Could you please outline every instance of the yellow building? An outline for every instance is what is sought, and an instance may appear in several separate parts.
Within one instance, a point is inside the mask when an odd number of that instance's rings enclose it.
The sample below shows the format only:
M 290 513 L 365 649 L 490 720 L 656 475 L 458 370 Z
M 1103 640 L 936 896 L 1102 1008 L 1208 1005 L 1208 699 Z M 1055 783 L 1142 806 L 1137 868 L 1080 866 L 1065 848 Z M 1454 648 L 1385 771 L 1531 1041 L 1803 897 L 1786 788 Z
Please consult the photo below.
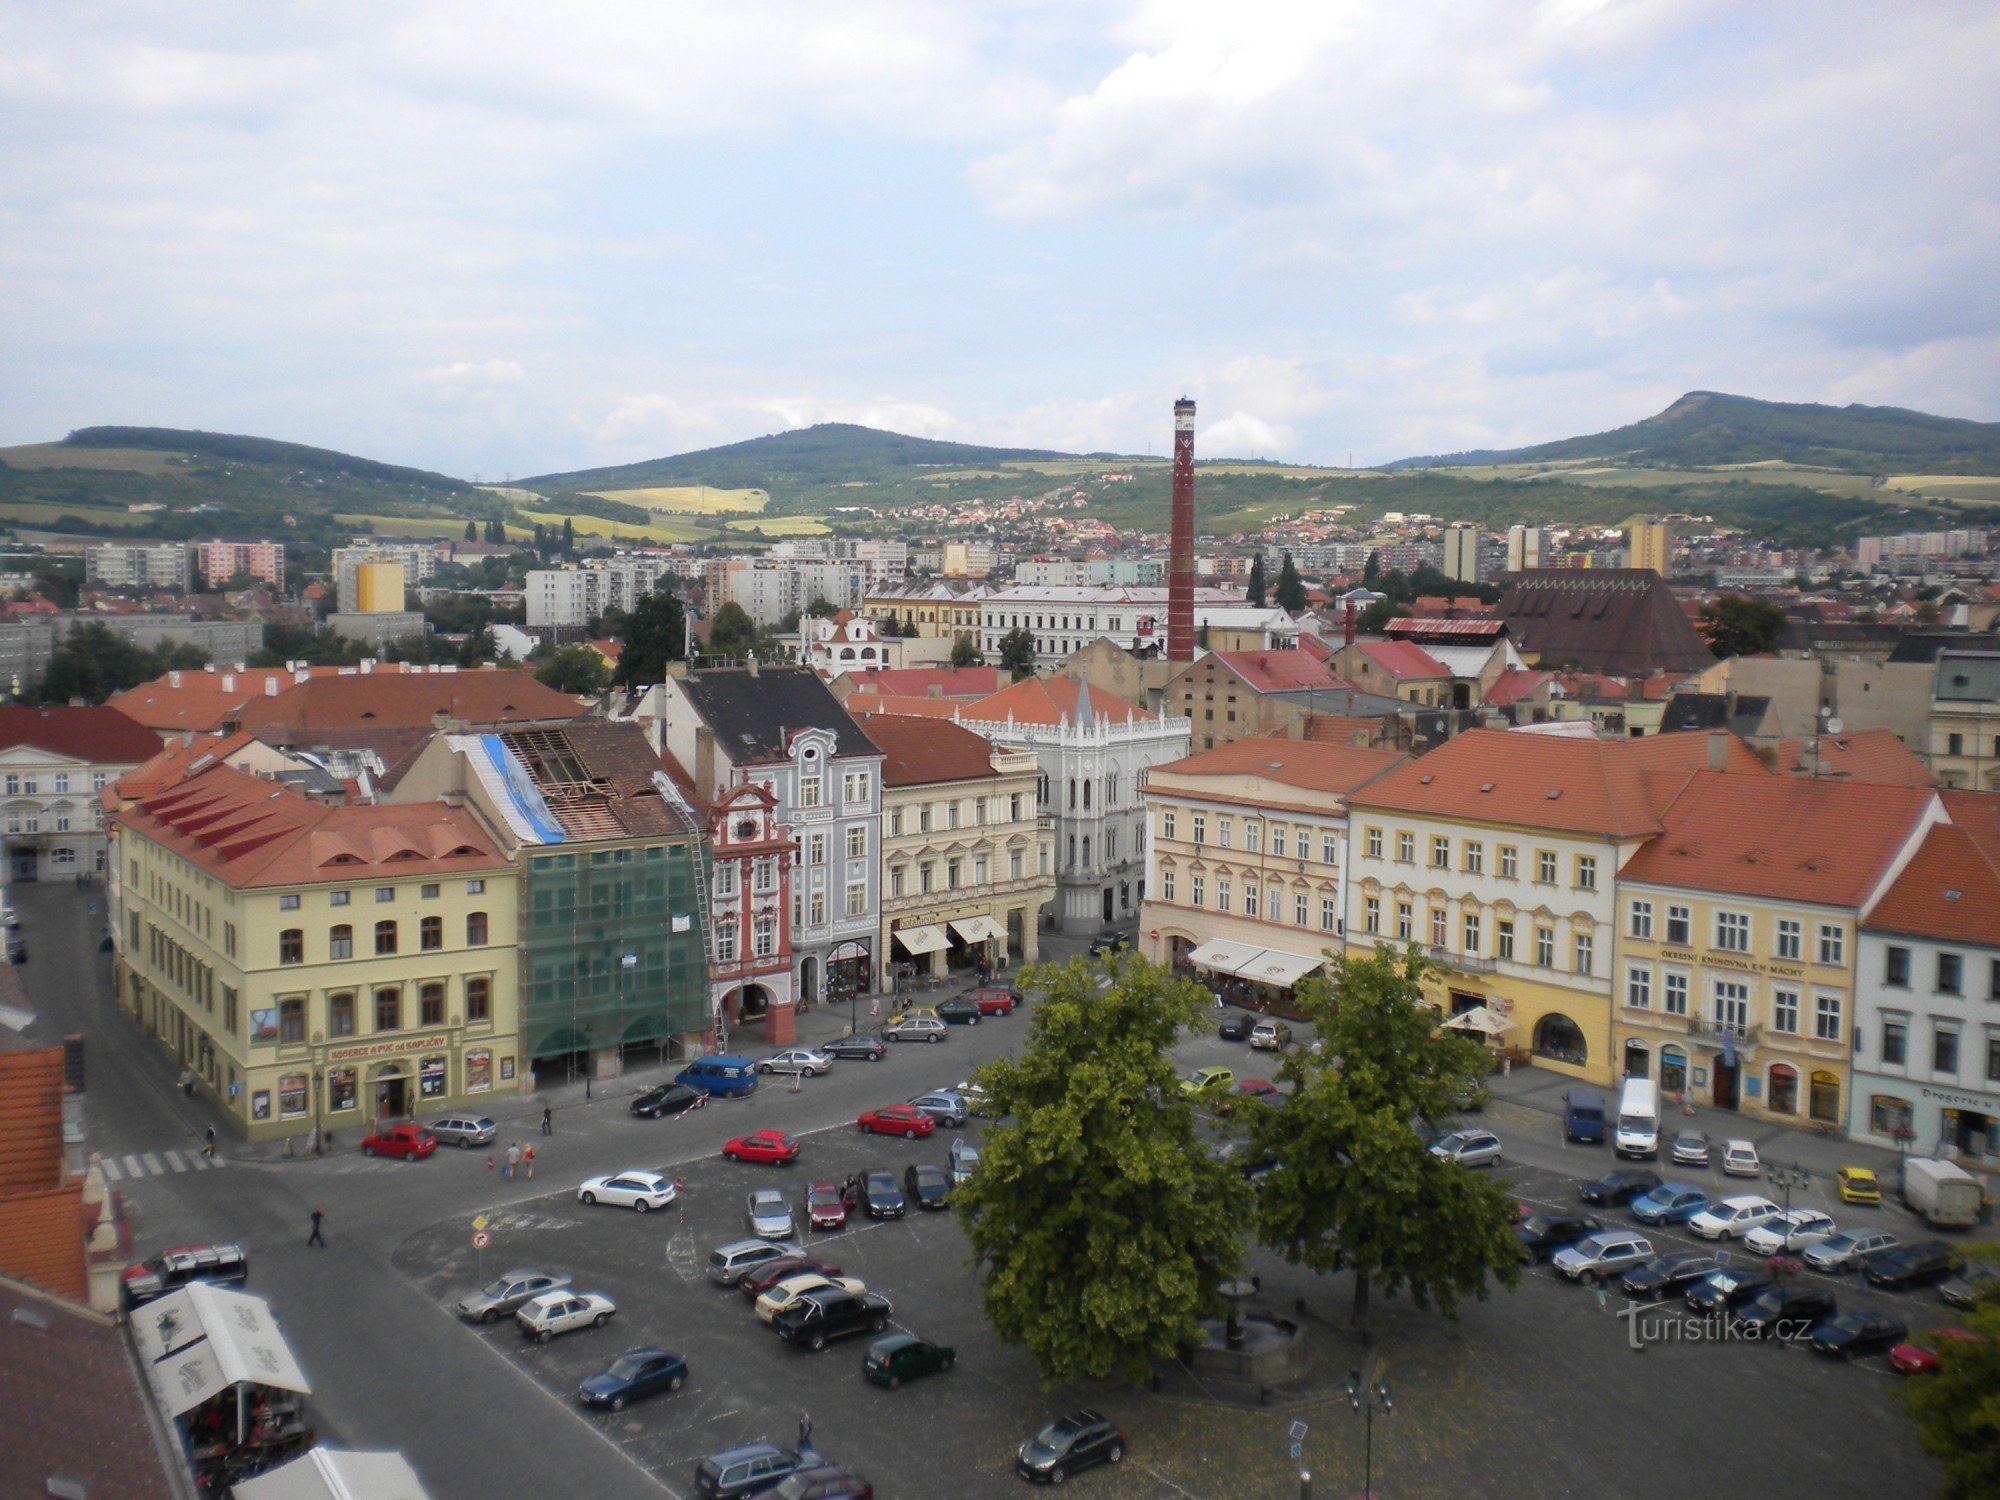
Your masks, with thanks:
M 359 564 L 355 572 L 359 613 L 386 613 L 403 611 L 405 607 L 405 571 L 401 562 L 368 562 Z
M 1786 776 L 1758 778 L 1701 773 L 1692 778 L 1662 815 L 1662 832 L 1628 862 L 1620 879 L 1613 1035 L 1619 1076 L 1652 1077 L 1668 1095 L 1686 1092 L 1703 1103 L 1777 1121 L 1843 1125 L 1848 1116 L 1849 1068 L 1854 1049 L 1855 973 L 1861 919 L 1914 855 L 1929 826 L 1946 818 L 1933 790 Z
M 862 613 L 877 621 L 896 620 L 905 634 L 925 638 L 970 638 L 976 643 L 980 637 L 982 604 L 993 592 L 984 584 L 913 581 L 869 591 Z
M 221 763 L 117 806 L 109 820 L 117 878 L 110 885 L 119 1000 L 250 1139 L 372 1127 L 376 1120 L 481 1104 L 519 1087 L 515 873 L 492 833 L 469 808 L 443 803 L 338 806 Z
M 1671 561 L 1669 529 L 1665 521 L 1648 518 L 1634 518 L 1626 524 L 1629 552 L 1628 566 L 1635 569 L 1648 569 L 1664 577 L 1669 573 Z

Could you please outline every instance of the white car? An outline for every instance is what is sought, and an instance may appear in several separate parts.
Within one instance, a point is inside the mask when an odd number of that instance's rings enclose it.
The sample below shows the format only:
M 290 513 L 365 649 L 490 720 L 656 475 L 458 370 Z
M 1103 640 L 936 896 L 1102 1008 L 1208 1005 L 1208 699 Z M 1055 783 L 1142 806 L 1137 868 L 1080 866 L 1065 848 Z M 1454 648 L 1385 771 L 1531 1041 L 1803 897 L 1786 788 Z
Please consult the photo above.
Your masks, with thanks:
M 585 1327 L 604 1326 L 617 1310 L 611 1298 L 599 1292 L 577 1292 L 565 1290 L 541 1294 L 516 1311 L 516 1319 L 524 1335 L 545 1344 L 558 1334 Z
M 1725 1175 L 1756 1178 L 1761 1175 L 1761 1161 L 1752 1142 L 1738 1138 L 1726 1140 L 1723 1149 L 1721 1167 Z
M 604 1203 L 608 1205 L 630 1207 L 642 1213 L 672 1205 L 677 1195 L 674 1179 L 650 1170 L 628 1169 L 617 1173 L 600 1175 L 588 1179 L 578 1188 L 578 1200 L 586 1204 Z
M 758 1297 L 755 1306 L 757 1317 L 765 1323 L 771 1323 L 778 1312 L 792 1305 L 807 1293 L 830 1287 L 838 1287 L 858 1297 L 866 1291 L 865 1282 L 853 1277 L 832 1277 L 809 1272 L 786 1278 L 776 1283 Z
M 808 1047 L 795 1047 L 782 1050 L 758 1062 L 755 1066 L 759 1074 L 794 1073 L 810 1078 L 831 1070 L 835 1060 L 830 1054 Z
M 1761 1256 L 1802 1251 L 1831 1238 L 1837 1231 L 1833 1219 L 1823 1211 L 1807 1208 L 1797 1208 L 1778 1214 L 1744 1236 L 1744 1249 Z
M 1712 1204 L 1706 1209 L 1692 1216 L 1687 1222 L 1689 1230 L 1697 1236 L 1714 1240 L 1737 1239 L 1783 1213 L 1779 1205 L 1766 1198 L 1746 1195 L 1728 1198 Z

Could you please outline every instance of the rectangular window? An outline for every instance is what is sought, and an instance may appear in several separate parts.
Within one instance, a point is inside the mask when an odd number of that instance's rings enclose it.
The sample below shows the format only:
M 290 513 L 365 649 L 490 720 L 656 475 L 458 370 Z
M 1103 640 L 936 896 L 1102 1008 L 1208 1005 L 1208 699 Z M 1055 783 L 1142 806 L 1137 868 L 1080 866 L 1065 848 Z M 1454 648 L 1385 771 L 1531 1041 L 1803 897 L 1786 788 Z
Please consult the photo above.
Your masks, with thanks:
M 301 999 L 282 999 L 280 1006 L 279 1040 L 284 1043 L 300 1043 L 305 1041 L 305 1002 Z
M 1244 847 L 1246 852 L 1255 853 L 1259 851 L 1261 840 L 1261 825 L 1253 821 L 1246 821 L 1244 828 Z
M 1465 913 L 1462 920 L 1463 952 L 1469 956 L 1478 956 L 1482 949 L 1481 916 L 1476 913 Z
M 484 1022 L 491 1019 L 491 981 L 484 976 L 466 979 L 465 986 L 468 1022 Z
M 1664 1013 L 1680 1016 L 1688 1015 L 1689 980 L 1687 974 L 1669 971 L 1664 976 Z
M 1798 992 L 1781 988 L 1773 991 L 1773 1030 L 1784 1034 L 1797 1034 L 1799 1027 L 1800 998 Z
M 394 903 L 396 893 L 396 887 L 377 887 L 374 894 L 376 903 Z
M 901 865 L 891 866 L 890 873 L 890 893 L 892 897 L 899 898 L 904 895 L 905 881 L 905 867 Z
M 1483 843 L 1476 841 L 1467 841 L 1463 847 L 1464 871 L 1469 874 L 1478 875 L 1483 873 Z
M 1935 1027 L 1933 1037 L 1932 1072 L 1957 1075 L 1959 1059 L 1959 1032 L 1957 1028 L 1940 1025 Z
M 846 853 L 848 858 L 853 859 L 865 858 L 867 854 L 867 833 L 865 825 L 853 825 L 846 832 Z
M 483 894 L 486 889 L 486 881 L 482 878 L 466 880 L 465 889 L 467 894 Z
M 1901 1018 L 1885 1017 L 1882 1024 L 1881 1047 L 1881 1061 L 1886 1066 L 1902 1067 L 1907 1063 L 1907 1021 Z
M 1535 930 L 1536 950 L 1536 964 L 1541 967 L 1553 967 L 1555 959 L 1554 929 L 1539 925 Z
M 1962 994 L 1962 978 L 1963 960 L 1960 954 L 1940 952 L 1937 956 L 1937 970 L 1936 987 L 1939 992 L 1954 995 Z
M 1649 940 L 1653 933 L 1653 903 L 1649 900 L 1635 900 L 1630 903 L 1628 914 L 1628 933 L 1632 938 Z
M 1397 860 L 1402 863 L 1414 863 L 1415 857 L 1415 837 L 1413 833 L 1407 832 L 1399 832 L 1397 836 Z
M 1023 877 L 1024 867 L 1023 851 L 1016 849 L 1009 852 L 1009 873 L 1010 879 L 1018 880 Z
M 349 925 L 338 925 L 329 929 L 329 960 L 349 959 L 353 957 L 353 928 Z
M 1597 859 L 1592 856 L 1578 856 L 1576 860 L 1576 887 L 1582 890 L 1593 891 L 1597 888 Z
M 1233 820 L 1229 818 L 1218 818 L 1217 825 L 1217 836 L 1218 846 L 1224 849 L 1232 848 L 1233 830 Z
M 890 809 L 889 816 L 889 833 L 891 837 L 901 837 L 904 831 L 904 817 L 903 808 Z
M 815 866 L 823 866 L 826 860 L 826 841 L 824 833 L 814 833 L 809 836 L 808 845 L 808 864 Z
M 1202 875 L 1196 874 L 1191 877 L 1191 903 L 1195 908 L 1203 907 L 1205 903 L 1205 879 Z
M 1231 881 L 1219 877 L 1216 883 L 1217 897 L 1217 908 L 1224 912 L 1230 911 L 1232 906 L 1232 896 Z
M 1197 845 L 1204 845 L 1206 841 L 1206 816 L 1201 814 L 1194 814 L 1191 818 L 1192 842 Z
M 1409 902 L 1397 902 L 1397 939 L 1406 942 L 1413 940 L 1414 932 L 1413 909 Z
M 1512 920 L 1500 919 L 1496 921 L 1496 957 L 1501 960 L 1512 961 L 1515 955 L 1515 925 Z
M 434 982 L 421 985 L 419 991 L 420 1013 L 420 1025 L 427 1027 L 444 1025 L 445 988 L 443 984 Z
M 442 887 L 436 883 L 426 883 L 420 886 L 420 898 L 427 900 L 439 899 Z
M 1436 869 L 1448 869 L 1450 865 L 1450 841 L 1448 837 L 1432 836 L 1430 843 L 1430 867 Z
M 717 963 L 722 964 L 733 964 L 738 959 L 738 932 L 733 919 L 725 918 L 715 928 L 715 940 Z
M 1780 960 L 1799 961 L 1802 956 L 1802 922 L 1792 918 L 1779 918 L 1777 925 L 1777 955 Z
M 869 799 L 869 778 L 866 772 L 848 772 L 843 775 L 844 801 L 849 804 L 864 803 Z
M 1884 984 L 1897 987 L 1908 987 L 1910 980 L 1910 969 L 1911 949 L 1898 945 L 1891 945 L 1885 948 Z
M 488 914 L 484 912 L 468 913 L 466 920 L 466 942 L 468 946 L 482 946 L 488 943 Z
M 1172 840 L 1176 838 L 1177 816 L 1175 810 L 1167 809 L 1161 813 L 1160 833 L 1161 839 Z
M 374 951 L 377 956 L 394 955 L 398 950 L 397 924 L 393 921 L 380 921 L 375 926 Z
M 1171 870 L 1163 870 L 1160 875 L 1161 889 L 1161 900 L 1170 903 L 1176 900 L 1176 873 Z
M 395 988 L 383 988 L 377 990 L 375 997 L 375 1030 L 379 1032 L 399 1030 L 401 1025 L 400 1005 L 401 1001 L 401 991 Z
M 1667 909 L 1666 926 L 1666 941 L 1669 945 L 1685 947 L 1691 942 L 1691 909 L 1687 906 L 1670 904 Z
M 1244 891 L 1243 910 L 1244 914 L 1253 918 L 1258 915 L 1259 907 L 1259 889 L 1254 885 L 1245 884 Z
M 1271 888 L 1266 891 L 1265 912 L 1265 920 L 1275 923 L 1282 921 L 1282 894 L 1277 888 Z
M 1716 913 L 1715 947 L 1721 951 L 1748 953 L 1750 946 L 1750 919 L 1747 913 L 1720 911 Z
M 801 777 L 798 784 L 799 791 L 798 804 L 803 809 L 817 808 L 822 805 L 823 783 L 819 776 Z
M 1989 1035 L 1987 1042 L 1986 1067 L 1986 1078 L 1988 1082 L 2000 1082 L 2000 1036 Z
M 851 917 L 866 915 L 867 908 L 866 893 L 867 889 L 865 883 L 847 885 L 846 894 L 846 914 Z
M 1822 965 L 1839 966 L 1844 964 L 1845 931 L 1843 927 L 1833 924 L 1820 924 L 1818 928 L 1818 962 Z
M 1335 930 L 1337 923 L 1336 903 L 1332 897 L 1322 897 L 1320 905 L 1320 925 L 1322 930 L 1330 932 Z
M 1536 883 L 1553 885 L 1556 881 L 1558 867 L 1557 856 L 1553 851 L 1537 851 L 1536 860 Z
M 1371 934 L 1380 933 L 1381 902 L 1379 897 L 1372 895 L 1364 897 L 1364 932 Z
M 425 916 L 420 923 L 420 950 L 425 951 L 433 951 L 441 949 L 443 945 L 443 922 L 440 916 Z
M 337 907 L 350 905 L 351 892 L 346 890 L 336 890 L 329 893 L 329 905 Z
M 279 909 L 284 910 L 297 910 L 300 906 L 300 896 L 296 894 L 281 894 L 279 898 Z
M 1294 893 L 1294 912 L 1293 919 L 1294 925 L 1303 926 L 1309 925 L 1309 899 L 1304 893 Z
M 328 1007 L 329 1035 L 337 1037 L 352 1036 L 355 1032 L 355 997 L 352 992 L 341 992 L 329 996 Z
M 961 882 L 962 860 L 955 858 L 947 860 L 947 889 L 959 889 Z
M 826 918 L 826 905 L 824 892 L 815 891 L 810 894 L 808 905 L 808 919 L 811 925 L 817 926 L 824 925 Z
M 1518 866 L 1517 851 L 1515 847 L 1502 845 L 1499 849 L 1499 876 L 1510 881 L 1516 879 L 1518 874 Z
M 1433 948 L 1442 949 L 1448 944 L 1448 913 L 1440 908 L 1432 908 L 1429 914 L 1430 943 Z
M 1335 833 L 1322 833 L 1320 841 L 1320 862 L 1332 866 L 1338 862 L 1338 839 Z
M 1591 975 L 1594 971 L 1594 935 L 1584 933 L 1576 933 L 1573 939 L 1574 972 L 1580 975 Z
M 1838 1042 L 1841 1038 L 1841 998 L 1835 995 L 1816 995 L 1815 1016 L 1815 1036 L 1818 1040 Z
M 285 929 L 279 934 L 279 963 L 287 965 L 303 964 L 303 931 L 299 929 Z
M 1635 965 L 1629 968 L 1627 976 L 1626 1003 L 1628 1007 L 1639 1009 L 1649 1009 L 1651 1004 L 1651 971 L 1647 967 Z
M 1284 858 L 1286 854 L 1287 840 L 1287 831 L 1285 825 L 1273 825 L 1271 830 L 1270 843 L 1270 852 L 1274 858 Z

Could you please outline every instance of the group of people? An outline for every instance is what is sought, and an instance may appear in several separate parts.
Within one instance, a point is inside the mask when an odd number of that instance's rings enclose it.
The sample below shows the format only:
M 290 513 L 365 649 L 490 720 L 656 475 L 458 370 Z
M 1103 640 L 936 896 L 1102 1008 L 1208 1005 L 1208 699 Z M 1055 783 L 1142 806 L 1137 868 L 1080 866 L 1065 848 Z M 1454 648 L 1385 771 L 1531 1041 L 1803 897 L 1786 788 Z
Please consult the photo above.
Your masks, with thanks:
M 503 1178 L 510 1179 L 518 1175 L 532 1180 L 534 1173 L 535 1153 L 532 1145 L 525 1147 L 518 1143 L 510 1143 L 504 1155 L 501 1171 Z

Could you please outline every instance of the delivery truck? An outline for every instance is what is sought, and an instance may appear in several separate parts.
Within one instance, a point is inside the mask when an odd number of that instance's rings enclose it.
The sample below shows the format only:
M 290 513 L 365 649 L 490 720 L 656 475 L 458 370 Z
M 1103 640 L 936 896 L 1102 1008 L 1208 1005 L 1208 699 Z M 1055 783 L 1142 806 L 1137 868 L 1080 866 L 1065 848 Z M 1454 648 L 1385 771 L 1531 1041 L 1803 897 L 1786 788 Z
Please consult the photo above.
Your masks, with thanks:
M 1947 1161 L 1915 1157 L 1903 1160 L 1901 1171 L 1901 1194 L 1905 1204 L 1931 1227 L 1937 1229 L 1971 1227 L 1979 1222 L 1982 1192 L 1979 1181 L 1959 1166 Z

